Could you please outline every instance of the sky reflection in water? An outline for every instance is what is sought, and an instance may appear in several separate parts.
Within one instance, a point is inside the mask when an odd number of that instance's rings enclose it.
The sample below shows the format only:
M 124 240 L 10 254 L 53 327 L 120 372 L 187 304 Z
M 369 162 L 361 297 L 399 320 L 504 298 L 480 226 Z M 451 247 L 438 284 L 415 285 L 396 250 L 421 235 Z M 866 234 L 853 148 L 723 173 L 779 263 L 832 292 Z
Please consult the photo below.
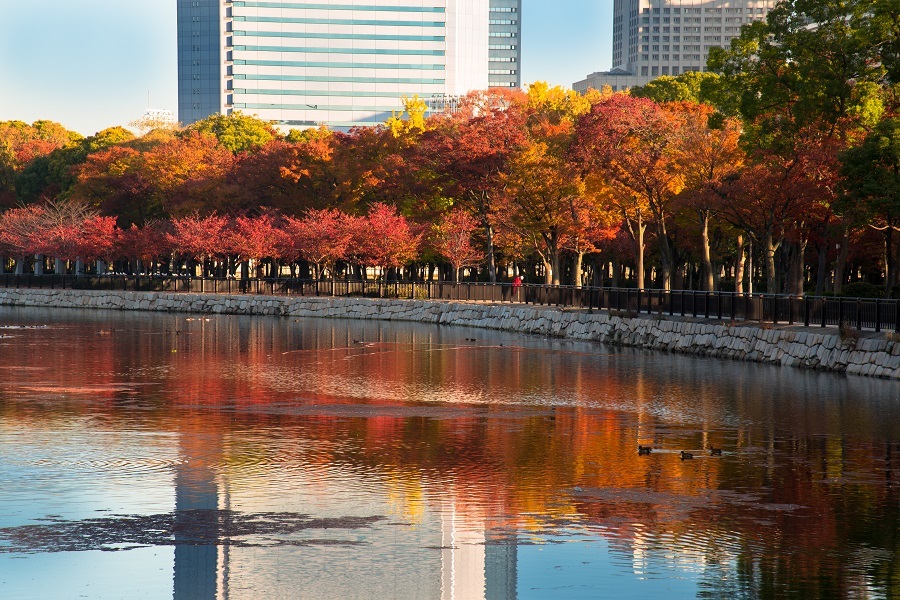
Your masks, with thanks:
M 899 591 L 897 475 L 900 405 L 896 383 L 447 327 L 337 321 L 0 309 L 0 576 L 0 598 L 489 598 L 712 598 L 892 596 Z M 657 448 L 650 456 L 637 456 L 638 443 Z M 694 451 L 694 461 L 680 461 L 678 451 Z M 722 456 L 708 456 L 710 446 L 724 449 Z

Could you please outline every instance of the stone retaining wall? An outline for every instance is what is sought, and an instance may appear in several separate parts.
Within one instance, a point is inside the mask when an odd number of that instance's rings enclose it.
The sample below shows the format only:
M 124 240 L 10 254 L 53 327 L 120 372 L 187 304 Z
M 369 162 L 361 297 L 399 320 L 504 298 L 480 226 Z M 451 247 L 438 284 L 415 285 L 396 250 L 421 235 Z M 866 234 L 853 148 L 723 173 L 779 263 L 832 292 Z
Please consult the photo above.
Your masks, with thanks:
M 896 343 L 876 334 L 840 337 L 834 329 L 821 330 L 798 327 L 768 327 L 745 324 L 732 325 L 697 319 L 647 316 L 627 317 L 604 312 L 593 312 L 526 305 L 501 305 L 480 303 L 317 297 L 292 297 L 108 291 L 0 289 L 0 305 L 66 308 L 85 308 L 221 314 L 265 315 L 408 321 L 465 326 L 601 342 L 608 344 L 831 371 L 895 379 L 900 379 L 900 340 Z

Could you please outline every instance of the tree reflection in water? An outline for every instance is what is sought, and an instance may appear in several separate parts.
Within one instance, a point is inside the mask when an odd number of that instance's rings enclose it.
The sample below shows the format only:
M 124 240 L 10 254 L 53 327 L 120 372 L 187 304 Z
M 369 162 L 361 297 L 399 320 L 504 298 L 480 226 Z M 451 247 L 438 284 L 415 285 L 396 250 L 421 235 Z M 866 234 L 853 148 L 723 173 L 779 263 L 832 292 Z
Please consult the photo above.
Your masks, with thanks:
M 334 541 L 356 559 L 372 551 L 397 581 L 428 587 L 420 597 L 442 597 L 466 587 L 449 575 L 477 566 L 485 576 L 467 581 L 490 597 L 516 597 L 516 547 L 553 539 L 607 540 L 612 561 L 633 575 L 664 568 L 696 581 L 698 596 L 736 598 L 894 596 L 898 589 L 898 504 L 895 492 L 900 433 L 896 383 L 484 332 L 459 329 L 398 324 L 258 318 L 53 313 L 6 309 L 5 322 L 20 325 L 49 324 L 50 328 L 13 330 L 12 337 L 0 340 L 0 437 L 28 446 L 29 435 L 81 425 L 78 434 L 98 440 L 87 457 L 64 445 L 67 457 L 52 456 L 62 474 L 120 478 L 139 488 L 153 453 L 118 456 L 97 434 L 164 433 L 177 436 L 177 460 L 154 467 L 171 474 L 177 511 L 232 511 L 227 514 L 309 514 L 311 518 L 367 517 L 377 519 L 353 535 L 337 534 Z M 209 544 L 206 559 L 213 595 L 251 578 L 251 570 L 271 560 L 267 573 L 291 567 L 289 558 L 223 543 L 224 533 Z M 315 561 L 305 563 L 304 589 L 317 590 Z M 306 548 L 300 529 L 284 534 L 296 549 Z M 638 443 L 655 447 L 651 456 L 638 456 Z M 694 461 L 678 460 L 681 449 L 695 452 Z M 724 448 L 722 456 L 709 456 L 708 447 Z M 181 552 L 204 554 L 196 543 Z M 422 561 L 417 570 L 404 563 Z

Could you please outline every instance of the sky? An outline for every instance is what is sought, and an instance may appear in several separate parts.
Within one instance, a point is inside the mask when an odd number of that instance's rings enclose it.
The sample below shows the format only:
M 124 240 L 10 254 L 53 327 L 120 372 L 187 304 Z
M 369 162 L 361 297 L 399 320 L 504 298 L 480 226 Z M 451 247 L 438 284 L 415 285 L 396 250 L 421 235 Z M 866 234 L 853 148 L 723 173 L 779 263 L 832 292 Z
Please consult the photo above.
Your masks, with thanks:
M 0 21 L 0 121 L 16 119 L 31 123 L 39 119 L 50 119 L 86 136 L 113 125 L 124 125 L 140 117 L 148 106 L 177 112 L 176 0 L 2 0 L 2 17 Z M 612 0 L 523 0 L 522 22 L 523 82 L 544 81 L 569 87 L 588 74 L 611 67 L 611 42 Z

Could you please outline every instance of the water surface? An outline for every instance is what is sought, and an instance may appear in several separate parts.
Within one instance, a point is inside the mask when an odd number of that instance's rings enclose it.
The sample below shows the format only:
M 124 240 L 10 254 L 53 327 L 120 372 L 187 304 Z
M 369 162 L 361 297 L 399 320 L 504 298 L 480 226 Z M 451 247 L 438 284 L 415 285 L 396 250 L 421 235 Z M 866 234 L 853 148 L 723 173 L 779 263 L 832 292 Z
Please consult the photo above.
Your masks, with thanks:
M 367 598 L 436 599 L 892 597 L 899 591 L 897 465 L 900 458 L 900 387 L 892 382 L 467 329 L 425 325 L 249 317 L 0 309 L 0 598 Z M 637 456 L 638 443 L 655 447 L 651 456 Z M 694 453 L 694 460 L 680 460 L 681 450 Z M 708 447 L 722 448 L 722 456 L 709 456 Z

